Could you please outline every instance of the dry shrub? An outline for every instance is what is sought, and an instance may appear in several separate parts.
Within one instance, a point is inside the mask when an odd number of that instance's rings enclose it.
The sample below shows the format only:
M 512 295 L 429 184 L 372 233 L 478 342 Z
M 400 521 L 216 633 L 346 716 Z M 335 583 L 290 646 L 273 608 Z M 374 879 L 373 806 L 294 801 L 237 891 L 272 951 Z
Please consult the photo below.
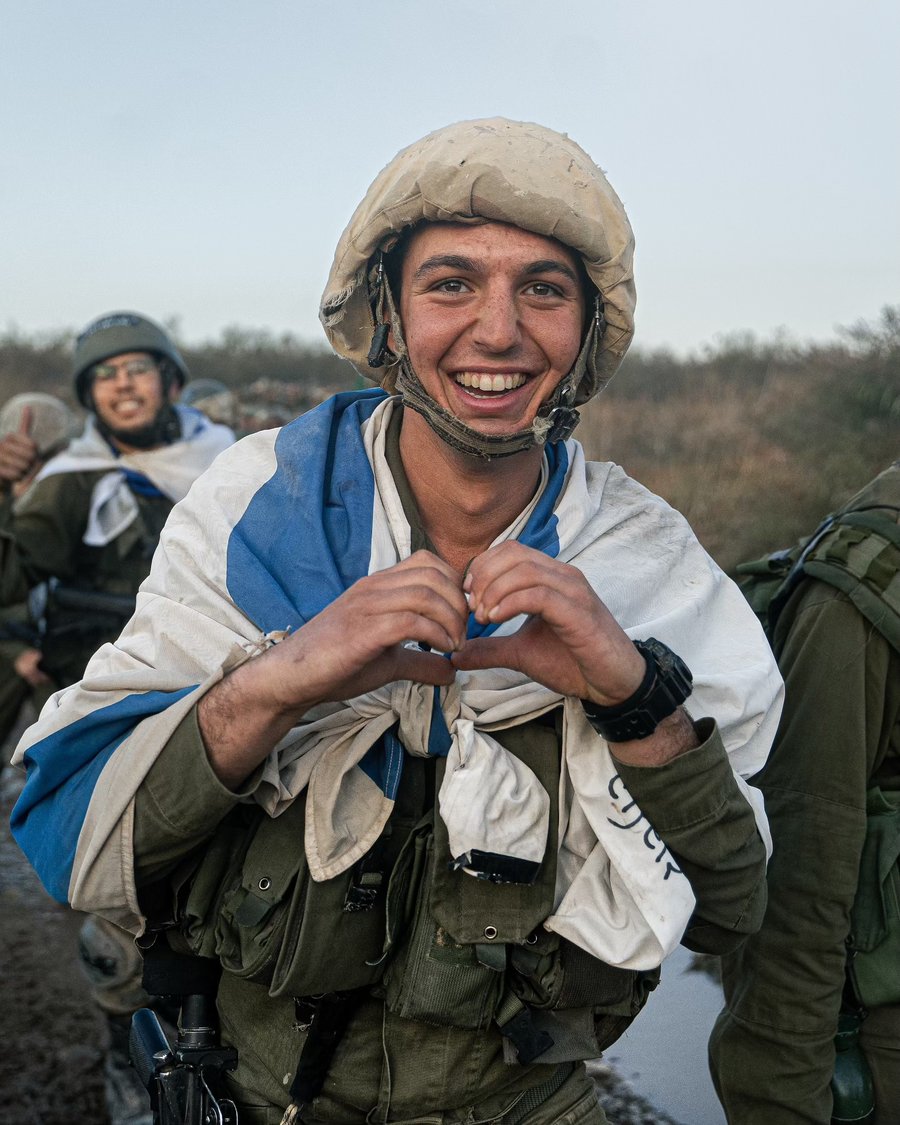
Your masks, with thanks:
M 868 336 L 858 327 L 854 347 L 810 348 L 803 352 L 782 346 L 762 348 L 744 340 L 745 354 L 732 340 L 718 353 L 679 363 L 666 354 L 631 358 L 601 398 L 582 409 L 583 421 L 578 433 L 590 458 L 619 462 L 629 473 L 684 513 L 707 549 L 727 571 L 743 560 L 796 541 L 900 454 L 900 338 L 885 332 Z
M 789 544 L 809 530 L 900 454 L 900 306 L 884 309 L 875 324 L 861 322 L 842 332 L 844 342 L 798 347 L 781 338 L 761 343 L 748 334 L 729 337 L 685 360 L 664 350 L 648 353 L 633 349 L 604 395 L 583 409 L 584 420 L 578 432 L 590 458 L 619 462 L 633 476 L 685 513 L 706 547 L 726 570 L 742 559 Z M 351 367 L 319 346 L 257 330 L 226 329 L 220 340 L 184 349 L 194 376 L 219 378 L 245 396 L 251 383 L 269 388 L 263 396 L 267 409 L 282 406 L 286 416 L 301 411 L 327 393 L 362 384 Z M 69 396 L 67 333 L 27 339 L 14 332 L 0 338 L 0 377 L 6 393 L 35 388 Z

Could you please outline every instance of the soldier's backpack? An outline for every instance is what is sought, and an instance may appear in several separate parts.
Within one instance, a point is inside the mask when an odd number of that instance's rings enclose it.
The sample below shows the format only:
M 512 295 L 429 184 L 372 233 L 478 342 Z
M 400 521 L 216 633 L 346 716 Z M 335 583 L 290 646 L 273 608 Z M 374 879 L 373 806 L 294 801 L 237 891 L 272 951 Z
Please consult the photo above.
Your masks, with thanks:
M 736 581 L 759 618 L 771 642 L 774 638 L 779 617 L 790 596 L 807 576 L 839 588 L 894 649 L 900 652 L 900 525 L 897 521 L 898 507 L 873 504 L 845 509 L 827 517 L 812 534 L 791 547 L 736 566 Z M 867 831 L 860 872 L 860 881 L 851 916 L 849 973 L 855 994 L 865 1009 L 900 1001 L 900 797 L 873 784 L 867 792 Z
M 791 595 L 805 577 L 811 577 L 843 590 L 859 611 L 900 652 L 900 527 L 895 516 L 900 509 L 887 505 L 868 505 L 841 511 L 828 516 L 811 535 L 800 540 L 793 546 L 736 566 L 736 581 L 762 623 L 769 639 L 773 639 L 779 616 Z

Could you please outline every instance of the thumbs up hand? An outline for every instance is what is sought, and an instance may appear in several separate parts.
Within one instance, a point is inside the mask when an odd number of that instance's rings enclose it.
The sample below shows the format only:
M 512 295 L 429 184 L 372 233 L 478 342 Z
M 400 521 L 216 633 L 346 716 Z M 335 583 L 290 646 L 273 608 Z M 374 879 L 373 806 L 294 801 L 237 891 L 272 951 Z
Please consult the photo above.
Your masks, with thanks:
M 39 449 L 30 435 L 32 420 L 31 407 L 26 406 L 23 410 L 17 431 L 9 433 L 0 438 L 0 480 L 4 485 L 9 486 L 25 478 L 35 467 L 39 459 Z

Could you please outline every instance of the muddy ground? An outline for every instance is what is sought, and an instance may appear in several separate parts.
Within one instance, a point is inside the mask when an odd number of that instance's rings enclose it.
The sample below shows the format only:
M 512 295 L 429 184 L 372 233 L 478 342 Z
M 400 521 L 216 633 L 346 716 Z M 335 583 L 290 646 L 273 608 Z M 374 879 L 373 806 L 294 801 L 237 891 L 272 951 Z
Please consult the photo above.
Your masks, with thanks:
M 51 901 L 9 834 L 8 819 L 20 782 L 18 776 L 7 768 L 0 779 L 0 979 L 2 983 L 0 1024 L 0 1125 L 108 1125 L 102 1082 L 105 1024 L 92 1004 L 76 958 L 76 941 L 81 916 Z M 600 1099 L 611 1125 L 677 1125 L 673 1120 L 644 1102 L 609 1068 L 599 1062 L 593 1066 Z
M 0 804 L 3 820 L 0 842 L 0 972 L 2 979 L 0 1022 L 0 1125 L 107 1125 L 102 1086 L 102 1065 L 105 1027 L 103 1020 L 90 1003 L 76 958 L 76 937 L 80 921 L 77 915 L 49 899 L 9 835 L 8 820 L 13 790 L 4 774 Z

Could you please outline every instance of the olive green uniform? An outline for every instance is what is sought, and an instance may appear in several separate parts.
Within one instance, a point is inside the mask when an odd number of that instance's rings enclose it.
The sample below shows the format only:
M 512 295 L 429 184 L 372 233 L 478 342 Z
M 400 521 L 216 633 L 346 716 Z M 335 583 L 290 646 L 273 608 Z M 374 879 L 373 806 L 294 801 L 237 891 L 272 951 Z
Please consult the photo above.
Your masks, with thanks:
M 147 573 L 160 532 L 173 505 L 171 499 L 135 494 L 139 515 L 121 534 L 103 547 L 87 546 L 83 541 L 95 485 L 108 470 L 58 473 L 37 482 L 14 508 L 8 498 L 0 507 L 0 607 L 8 607 L 26 601 L 30 588 L 51 577 L 81 589 L 133 597 Z M 120 616 L 80 613 L 54 623 L 60 627 L 43 660 L 59 687 L 78 682 L 91 655 L 102 643 L 116 639 L 125 621 Z
M 347 1125 L 365 1120 L 457 1122 L 492 1119 L 529 1108 L 526 1091 L 538 1089 L 526 1118 L 528 1125 L 557 1121 L 605 1121 L 582 1063 L 507 1065 L 498 1027 L 467 1028 L 402 1017 L 385 1000 L 385 985 L 377 983 L 351 1017 L 330 1066 L 325 1087 L 302 1119 Z M 729 950 L 759 925 L 765 902 L 764 871 L 765 853 L 751 808 L 739 790 L 714 722 L 703 719 L 697 726 L 703 745 L 659 769 L 618 766 L 623 780 L 690 880 L 698 904 L 683 941 L 692 949 L 717 953 Z M 210 768 L 193 711 L 175 732 L 138 791 L 135 804 L 134 847 L 138 886 L 146 888 L 167 876 L 179 859 L 208 842 L 216 827 L 256 785 L 252 777 L 241 796 L 223 787 Z M 290 997 L 274 999 L 266 986 L 224 972 L 218 998 L 224 1040 L 238 1048 L 240 1064 L 231 1081 L 243 1122 L 277 1123 L 290 1100 L 288 1092 L 307 1033 Z M 506 748 L 532 763 L 559 760 L 559 739 L 554 715 L 493 734 Z M 433 788 L 421 759 L 409 758 L 391 825 L 398 845 L 433 799 Z M 646 979 L 606 967 L 606 972 L 635 978 L 624 997 L 603 1006 L 604 1043 L 614 1040 L 646 997 Z M 385 451 L 413 533 L 412 550 L 428 546 L 398 455 L 395 426 Z M 272 851 L 303 849 L 302 831 L 284 814 L 273 823 L 285 826 Z M 327 963 L 334 949 L 318 948 L 312 953 Z M 549 862 L 551 900 L 543 917 L 552 912 L 552 858 Z M 556 840 L 549 839 L 546 854 L 555 858 Z M 465 884 L 488 885 L 455 872 Z
M 427 1112 L 449 1122 L 476 1105 L 485 1116 L 498 1115 L 524 1089 L 547 1082 L 555 1068 L 536 1063 L 528 1067 L 505 1065 L 498 1030 L 470 1031 L 401 1018 L 387 1011 L 381 998 L 374 996 L 358 1009 L 345 1032 L 330 1070 L 327 1086 L 315 1103 L 316 1121 L 358 1122 L 372 1109 L 380 1121 L 389 1106 L 392 1120 L 406 1120 Z M 759 923 L 765 903 L 761 874 L 765 851 L 753 827 L 753 812 L 738 790 L 714 723 L 699 724 L 706 739 L 699 748 L 658 769 L 619 766 L 628 788 L 688 874 L 698 905 L 683 942 L 690 948 L 711 953 L 730 949 Z M 207 841 L 216 824 L 235 807 L 241 797 L 220 784 L 209 766 L 193 712 L 181 725 L 149 773 L 136 801 L 134 846 L 139 884 L 152 884 L 183 855 Z M 251 1121 L 278 1121 L 289 1100 L 287 1092 L 304 1040 L 291 999 L 272 1000 L 266 988 L 224 973 L 218 998 L 225 1039 L 239 1048 L 240 1063 L 235 1079 L 241 1104 L 261 1107 Z M 536 722 L 494 736 L 515 753 L 517 741 L 558 754 L 554 727 Z M 415 817 L 401 786 L 401 801 L 410 823 Z M 283 847 L 302 848 L 302 839 L 286 837 Z M 588 1087 L 580 1066 L 576 1072 L 582 1094 Z M 262 1107 L 272 1107 L 268 1118 Z
M 866 827 L 866 788 L 871 782 L 893 791 L 900 790 L 900 656 L 853 605 L 846 594 L 809 578 L 796 590 L 778 620 L 774 645 L 786 686 L 786 702 L 775 750 L 754 782 L 763 790 L 775 846 L 768 873 L 769 904 L 762 929 L 724 960 L 725 1005 L 709 1044 L 713 1077 L 730 1125 L 827 1125 L 831 1117 L 830 1081 L 834 1066 L 834 1040 L 845 977 L 846 945 Z M 873 1068 L 880 1125 L 896 1122 L 900 1108 L 900 1006 L 874 1011 L 863 1025 L 863 1042 Z M 900 467 L 883 474 L 847 507 L 879 503 L 900 505 Z

